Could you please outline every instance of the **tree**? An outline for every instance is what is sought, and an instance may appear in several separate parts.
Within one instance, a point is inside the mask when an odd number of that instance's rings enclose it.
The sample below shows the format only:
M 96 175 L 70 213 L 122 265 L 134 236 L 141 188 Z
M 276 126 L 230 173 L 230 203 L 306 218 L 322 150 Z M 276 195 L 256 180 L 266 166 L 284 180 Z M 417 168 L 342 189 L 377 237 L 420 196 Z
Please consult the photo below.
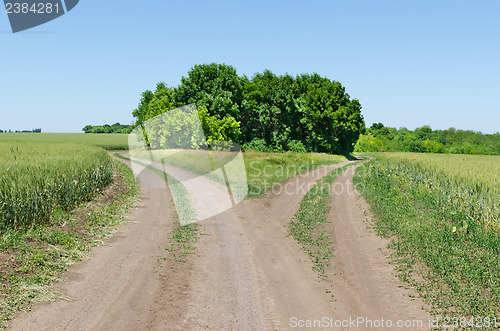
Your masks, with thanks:
M 434 140 L 432 140 L 426 139 L 423 143 L 425 150 L 428 153 L 438 153 L 442 152 L 442 144 Z
M 383 144 L 381 140 L 369 133 L 366 135 L 360 135 L 360 136 L 355 146 L 354 152 L 380 152 L 383 148 Z
M 215 141 L 236 141 L 240 133 L 239 124 L 233 117 L 227 116 L 222 119 L 209 115 L 206 108 L 202 107 L 196 111 L 193 106 L 185 106 L 185 107 L 173 109 L 165 112 L 148 120 L 144 126 L 148 145 L 154 149 L 196 149 L 205 145 L 209 145 Z
M 377 131 L 385 127 L 384 126 L 382 123 L 373 123 L 370 128 L 371 129 Z
M 232 116 L 227 116 L 222 119 L 218 119 L 217 117 L 213 116 L 209 116 L 206 107 L 201 107 L 198 111 L 199 116 L 206 139 L 208 146 L 214 141 L 227 141 L 234 142 L 238 141 L 241 133 L 240 128 L 240 123 L 235 120 Z
M 267 69 L 262 73 L 258 73 L 245 85 L 244 100 L 240 117 L 242 123 L 243 141 L 248 142 L 257 137 L 265 140 L 268 145 L 280 148 L 285 148 L 290 140 L 301 140 L 302 136 L 303 126 L 300 122 L 301 117 L 299 111 L 296 101 L 297 97 L 295 81 L 293 77 L 289 75 L 277 76 Z
M 344 154 L 351 153 L 361 133 L 364 132 L 365 124 L 361 112 L 361 104 L 355 99 L 351 101 L 349 95 L 345 92 L 345 88 L 338 82 L 321 77 L 317 74 L 311 75 L 302 75 L 297 77 L 297 82 L 299 89 L 300 96 L 298 102 L 300 106 L 300 110 L 304 115 L 300 122 L 304 124 L 307 131 L 304 138 L 304 142 L 308 149 L 313 151 Z
M 147 90 L 141 94 L 141 99 L 138 107 L 131 113 L 136 119 L 135 126 L 142 125 L 148 120 L 169 110 L 176 108 L 175 104 L 174 90 L 166 86 L 166 84 L 162 82 L 157 84 L 155 92 Z
M 234 67 L 228 65 L 212 63 L 210 64 L 195 65 L 188 73 L 188 77 L 182 77 L 180 86 L 175 91 L 176 101 L 178 106 L 190 104 L 195 104 L 199 107 L 206 107 L 209 115 L 218 117 L 220 119 L 228 115 L 238 118 L 241 104 L 243 97 L 243 85 L 244 79 L 238 76 Z
M 421 127 L 416 129 L 415 130 L 414 132 L 416 136 L 419 140 L 423 140 L 430 139 L 433 131 L 432 130 L 429 125 L 425 125 Z

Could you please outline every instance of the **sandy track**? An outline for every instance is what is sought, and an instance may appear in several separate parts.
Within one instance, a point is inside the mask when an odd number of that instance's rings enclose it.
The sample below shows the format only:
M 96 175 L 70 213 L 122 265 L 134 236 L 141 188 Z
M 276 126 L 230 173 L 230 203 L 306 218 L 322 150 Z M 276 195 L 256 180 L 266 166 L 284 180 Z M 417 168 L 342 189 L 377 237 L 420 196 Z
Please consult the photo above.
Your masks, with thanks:
M 389 262 L 387 246 L 390 241 L 376 235 L 371 227 L 369 208 L 366 202 L 354 188 L 352 183 L 352 179 L 356 167 L 350 167 L 347 171 L 340 175 L 332 190 L 333 196 L 329 218 L 331 222 L 329 226 L 333 233 L 334 246 L 333 271 L 333 293 L 336 300 L 334 305 L 335 309 L 334 316 L 339 319 L 362 317 L 374 321 L 389 320 L 395 323 L 399 321 L 423 321 L 422 328 L 418 328 L 416 324 L 406 329 L 410 330 L 421 329 L 430 329 L 427 324 L 431 316 L 422 309 L 423 303 L 421 299 L 410 300 L 409 294 L 418 295 L 405 289 L 403 283 L 396 277 L 392 266 Z M 369 327 L 362 327 L 367 330 L 373 329 Z
M 386 257 L 379 249 L 385 247 L 386 242 L 367 230 L 359 204 L 363 202 L 356 193 L 346 191 L 333 197 L 331 216 L 335 245 L 334 273 L 330 275 L 334 285 L 332 289 L 336 302 L 331 302 L 331 294 L 326 293 L 329 283 L 319 281 L 308 256 L 302 252 L 294 240 L 286 236 L 288 222 L 295 213 L 303 196 L 316 181 L 340 164 L 322 168 L 285 183 L 286 190 L 279 193 L 271 193 L 260 199 L 244 201 L 231 210 L 202 222 L 203 234 L 199 242 L 196 255 L 190 256 L 187 263 L 167 261 L 158 269 L 157 257 L 166 255 L 164 248 L 168 246 L 168 233 L 171 227 L 171 205 L 164 205 L 170 196 L 167 188 L 158 186 L 158 176 L 146 170 L 141 174 L 142 204 L 130 217 L 139 223 L 126 225 L 110 245 L 93 250 L 91 260 L 71 268 L 68 281 L 60 288 L 74 300 L 38 305 L 30 314 L 22 314 L 12 322 L 12 329 L 65 330 L 91 329 L 98 330 L 193 330 L 208 329 L 241 330 L 290 329 L 290 319 L 319 319 L 325 317 L 345 319 L 363 316 L 374 319 L 389 318 L 396 320 L 410 318 L 429 319 L 420 308 L 421 302 L 411 300 L 394 275 Z M 351 183 L 352 173 L 338 178 L 342 186 Z

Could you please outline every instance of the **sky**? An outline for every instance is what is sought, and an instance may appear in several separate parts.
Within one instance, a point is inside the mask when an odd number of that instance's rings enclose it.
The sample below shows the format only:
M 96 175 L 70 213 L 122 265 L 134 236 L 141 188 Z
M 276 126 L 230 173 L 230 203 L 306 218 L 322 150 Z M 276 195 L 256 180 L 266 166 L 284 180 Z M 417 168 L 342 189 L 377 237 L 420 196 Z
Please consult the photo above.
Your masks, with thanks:
M 381 121 L 385 126 L 414 128 L 429 124 L 434 129 L 458 128 L 493 133 L 500 130 L 500 1 L 392 1 L 388 0 L 262 1 L 181 1 L 159 0 L 125 1 L 80 0 L 79 4 L 68 13 L 48 23 L 23 32 L 12 33 L 7 15 L 0 11 L 0 129 L 18 130 L 40 128 L 45 132 L 79 132 L 87 124 L 95 125 L 133 122 L 132 110 L 137 107 L 142 91 L 154 88 L 159 81 L 175 87 L 195 64 L 218 62 L 234 66 L 240 75 L 251 77 L 256 73 L 268 69 L 277 74 L 315 73 L 342 83 L 351 97 L 360 101 L 367 126 Z

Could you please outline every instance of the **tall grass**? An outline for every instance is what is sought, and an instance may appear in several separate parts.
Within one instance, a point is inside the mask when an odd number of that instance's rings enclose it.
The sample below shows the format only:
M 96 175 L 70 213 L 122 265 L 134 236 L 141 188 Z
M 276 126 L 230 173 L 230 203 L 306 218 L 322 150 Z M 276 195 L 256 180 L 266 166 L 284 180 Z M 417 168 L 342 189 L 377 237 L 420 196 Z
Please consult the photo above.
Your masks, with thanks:
M 70 210 L 80 203 L 92 199 L 99 190 L 101 190 L 109 184 L 112 178 L 112 171 L 111 160 L 104 150 L 91 146 L 79 144 L 16 143 L 6 143 L 0 142 L 0 231 L 10 228 L 22 230 L 49 223 L 52 215 L 56 210 Z
M 465 220 L 472 220 L 496 231 L 500 230 L 500 156 L 443 155 L 429 154 L 399 153 L 385 153 L 377 157 L 385 168 L 393 175 L 406 180 L 409 184 L 418 186 L 422 189 L 431 194 L 440 208 L 448 208 L 452 206 L 455 213 Z

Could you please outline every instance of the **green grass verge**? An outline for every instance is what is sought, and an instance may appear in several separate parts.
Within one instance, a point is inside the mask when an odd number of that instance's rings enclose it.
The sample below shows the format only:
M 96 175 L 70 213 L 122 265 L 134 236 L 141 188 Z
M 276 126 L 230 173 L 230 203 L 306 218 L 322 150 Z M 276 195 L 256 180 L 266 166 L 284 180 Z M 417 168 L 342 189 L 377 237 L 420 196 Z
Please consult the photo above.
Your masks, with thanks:
M 362 193 L 370 204 L 376 218 L 375 225 L 380 235 L 393 238 L 390 246 L 399 277 L 408 284 L 416 289 L 430 306 L 430 313 L 451 317 L 468 317 L 495 318 L 500 322 L 500 237 L 497 231 L 488 228 L 480 218 L 473 217 L 474 213 L 462 212 L 464 208 L 448 196 L 456 196 L 455 191 L 460 193 L 460 188 L 449 181 L 441 183 L 439 177 L 431 178 L 432 173 L 427 172 L 420 168 L 389 160 L 376 160 L 358 168 L 355 184 L 363 188 Z M 474 204 L 464 206 L 472 209 Z
M 332 184 L 340 174 L 355 162 L 333 170 L 317 182 L 304 197 L 297 212 L 288 224 L 288 235 L 295 239 L 301 245 L 303 250 L 309 255 L 313 264 L 313 269 L 318 272 L 321 279 L 326 279 L 325 269 L 330 266 L 333 253 L 332 231 L 324 228 L 324 223 L 331 223 L 326 219 L 330 210 L 331 196 L 331 188 Z
M 0 329 L 5 328 L 7 323 L 16 312 L 24 310 L 29 310 L 34 303 L 54 300 L 61 297 L 60 293 L 55 292 L 51 285 L 58 281 L 60 276 L 69 266 L 85 257 L 90 248 L 101 243 L 103 239 L 112 234 L 116 228 L 125 218 L 134 204 L 139 190 L 135 183 L 135 179 L 130 169 L 121 163 L 113 161 L 113 180 L 111 185 L 107 188 L 94 200 L 83 204 L 71 211 L 59 210 L 53 214 L 50 221 L 47 225 L 34 227 L 26 231 L 6 230 L 0 238 L 0 279 L 1 285 L 0 294 Z

